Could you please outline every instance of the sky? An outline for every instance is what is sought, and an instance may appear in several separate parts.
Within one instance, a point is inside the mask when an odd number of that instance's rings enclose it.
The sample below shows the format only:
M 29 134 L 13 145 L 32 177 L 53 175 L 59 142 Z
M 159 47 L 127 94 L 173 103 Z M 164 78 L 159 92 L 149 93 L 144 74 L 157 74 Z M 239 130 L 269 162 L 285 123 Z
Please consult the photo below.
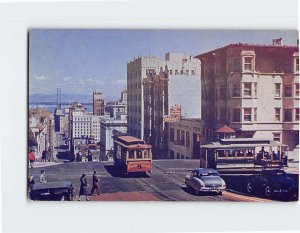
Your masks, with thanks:
M 116 29 L 112 30 L 92 29 L 34 29 L 29 31 L 29 94 L 56 94 L 56 87 L 60 87 L 63 94 L 83 94 L 92 95 L 93 89 L 101 90 L 105 96 L 120 96 L 120 92 L 126 87 L 126 74 L 127 62 L 139 56 L 154 55 L 163 60 L 165 53 L 170 51 L 181 52 L 194 56 L 232 43 L 271 44 L 274 38 L 283 38 L 282 44 L 287 45 L 295 45 L 298 38 L 298 31 L 279 31 L 257 30 L 248 31 L 244 30 L 128 30 Z

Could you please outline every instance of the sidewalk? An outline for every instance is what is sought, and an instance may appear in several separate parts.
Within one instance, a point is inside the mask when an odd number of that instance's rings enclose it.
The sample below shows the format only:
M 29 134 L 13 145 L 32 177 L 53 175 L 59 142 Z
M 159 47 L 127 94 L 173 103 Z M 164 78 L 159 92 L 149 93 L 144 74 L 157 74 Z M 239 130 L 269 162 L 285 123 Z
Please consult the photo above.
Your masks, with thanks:
M 289 162 L 288 165 L 288 167 L 284 168 L 285 172 L 292 174 L 299 174 L 299 162 Z
M 61 164 L 62 163 L 52 162 L 34 162 L 32 166 L 32 168 L 45 167 L 57 165 Z M 31 166 L 28 167 L 31 168 Z

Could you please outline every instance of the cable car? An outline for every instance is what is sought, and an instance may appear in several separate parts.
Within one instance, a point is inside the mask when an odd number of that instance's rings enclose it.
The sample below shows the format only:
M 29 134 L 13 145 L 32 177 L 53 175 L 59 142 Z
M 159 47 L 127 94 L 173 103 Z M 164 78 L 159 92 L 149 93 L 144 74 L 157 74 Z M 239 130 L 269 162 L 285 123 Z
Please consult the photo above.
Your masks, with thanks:
M 114 159 L 115 165 L 120 166 L 123 172 L 131 173 L 144 172 L 151 172 L 152 164 L 152 149 L 151 145 L 145 143 L 145 141 L 131 136 L 119 136 L 114 138 L 114 153 L 113 157 Z

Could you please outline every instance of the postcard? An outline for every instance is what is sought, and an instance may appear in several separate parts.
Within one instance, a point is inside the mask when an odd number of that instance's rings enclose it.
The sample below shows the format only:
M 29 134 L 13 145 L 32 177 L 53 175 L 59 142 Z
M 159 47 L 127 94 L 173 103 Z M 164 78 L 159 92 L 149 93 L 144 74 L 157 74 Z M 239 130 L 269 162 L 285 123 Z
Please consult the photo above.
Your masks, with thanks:
M 299 47 L 298 32 L 291 30 L 232 30 L 94 29 L 37 29 L 29 29 L 28 66 L 28 150 L 27 157 L 28 165 L 27 196 L 30 201 L 182 201 L 207 202 L 265 202 L 298 201 L 299 161 Z

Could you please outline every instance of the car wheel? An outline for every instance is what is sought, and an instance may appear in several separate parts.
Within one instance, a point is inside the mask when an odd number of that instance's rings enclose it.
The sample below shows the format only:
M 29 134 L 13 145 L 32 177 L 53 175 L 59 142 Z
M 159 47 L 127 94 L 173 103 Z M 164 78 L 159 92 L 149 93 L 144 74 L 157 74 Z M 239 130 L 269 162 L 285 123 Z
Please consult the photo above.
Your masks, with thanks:
M 295 189 L 290 195 L 288 199 L 288 201 L 298 201 L 298 193 Z
M 271 198 L 272 192 L 271 187 L 267 185 L 265 188 L 265 196 L 269 198 L 270 196 Z
M 191 187 L 190 186 L 186 184 L 186 188 L 187 192 L 191 193 L 189 192 L 191 192 Z
M 249 182 L 248 181 L 247 185 L 246 189 L 247 187 L 247 192 L 249 193 L 253 193 L 253 186 L 251 182 Z
M 218 195 L 222 195 L 222 191 L 220 191 L 219 190 Z

